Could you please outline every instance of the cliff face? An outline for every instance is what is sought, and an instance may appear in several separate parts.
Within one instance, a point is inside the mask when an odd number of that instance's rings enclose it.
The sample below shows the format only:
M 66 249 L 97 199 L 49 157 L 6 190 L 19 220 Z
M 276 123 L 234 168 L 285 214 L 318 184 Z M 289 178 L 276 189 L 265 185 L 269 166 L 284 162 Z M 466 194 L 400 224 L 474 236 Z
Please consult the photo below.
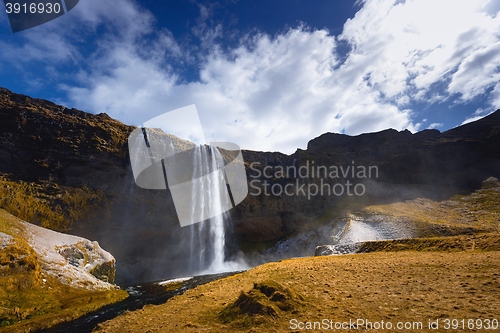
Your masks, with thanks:
M 391 129 L 376 133 L 370 133 L 352 137 L 340 134 L 328 133 L 310 141 L 307 151 L 322 156 L 335 156 L 336 160 L 345 161 L 355 159 L 360 162 L 378 166 L 381 171 L 380 181 L 401 184 L 432 184 L 436 182 L 440 184 L 449 183 L 461 187 L 469 185 L 478 185 L 478 181 L 484 180 L 482 173 L 489 169 L 493 172 L 497 169 L 494 162 L 500 158 L 500 152 L 496 148 L 500 140 L 500 112 L 497 112 L 476 122 L 461 126 L 442 133 L 436 130 L 425 130 L 412 135 L 408 130 L 400 132 Z
M 5 89 L 0 89 L 0 115 L 2 119 L 0 126 L 0 156 L 2 163 L 2 172 L 14 175 L 18 178 L 28 181 L 56 177 L 66 184 L 79 186 L 84 184 L 88 184 L 93 186 L 101 184 L 109 178 L 105 176 L 116 176 L 116 171 L 125 167 L 125 142 L 128 134 L 133 128 L 112 119 L 105 114 L 92 115 L 75 109 L 69 109 L 44 100 L 35 99 L 22 95 L 14 94 Z M 81 176 L 89 172 L 99 178 L 89 179 Z M 110 170 L 113 166 L 119 169 Z M 102 171 L 108 171 L 107 175 Z M 102 172 L 93 172 L 97 170 Z
M 300 184 L 305 184 L 306 194 L 297 192 L 293 195 L 268 195 L 250 196 L 236 209 L 239 232 L 245 239 L 264 240 L 275 239 L 317 219 L 324 220 L 346 207 L 360 207 L 364 205 L 406 200 L 421 197 L 441 200 L 457 193 L 469 192 L 481 187 L 481 182 L 491 176 L 499 177 L 500 168 L 500 114 L 500 110 L 478 121 L 461 126 L 442 133 L 437 130 L 426 130 L 413 134 L 407 130 L 399 132 L 393 129 L 353 136 L 333 133 L 326 133 L 310 141 L 306 150 L 298 150 L 290 156 L 278 153 L 245 151 L 244 156 L 248 166 L 248 177 L 251 183 L 253 179 L 257 185 L 267 182 L 268 193 L 275 185 L 278 191 L 288 186 L 297 190 L 297 177 Z M 333 195 L 333 184 L 339 184 L 337 194 L 346 189 L 346 181 L 351 182 L 351 193 L 357 183 L 366 192 L 362 195 Z M 250 193 L 260 192 L 252 186 Z M 332 194 L 326 194 L 329 183 Z M 326 191 L 320 196 L 322 186 Z M 263 172 L 267 167 L 267 177 Z M 293 170 L 298 173 L 294 178 Z
M 27 221 L 59 231 L 64 230 L 89 239 L 95 239 L 117 258 L 118 279 L 146 280 L 182 274 L 187 270 L 185 239 L 189 237 L 189 228 L 180 228 L 169 191 L 143 190 L 135 185 L 129 162 L 127 139 L 133 129 L 103 114 L 93 115 L 74 109 L 67 109 L 50 102 L 16 94 L 0 87 L 0 207 Z M 500 110 L 488 117 L 443 133 L 436 130 L 428 130 L 414 134 L 392 130 L 355 136 L 327 133 L 310 141 L 307 150 L 299 150 L 291 155 L 267 152 L 243 151 L 249 185 L 249 196 L 231 212 L 236 239 L 242 242 L 270 241 L 279 239 L 313 222 L 327 220 L 344 206 L 391 201 L 417 197 L 445 197 L 454 193 L 479 188 L 481 181 L 491 176 L 500 178 Z M 363 185 L 364 195 L 312 195 L 311 190 L 327 186 L 347 190 L 346 182 Z M 319 177 L 310 173 L 323 165 L 327 174 Z M 372 175 L 357 173 L 363 168 L 367 169 L 374 166 Z
M 50 102 L 12 93 L 5 89 L 0 90 L 0 170 L 3 193 L 0 204 L 9 211 L 29 222 L 59 230 L 68 230 L 72 223 L 80 220 L 83 216 L 100 207 L 109 189 L 107 184 L 119 181 L 124 176 L 127 165 L 125 153 L 126 149 L 125 143 L 127 134 L 133 129 L 103 114 L 93 115 L 74 109 L 68 109 Z M 14 197 L 18 198 L 18 202 L 9 199 Z

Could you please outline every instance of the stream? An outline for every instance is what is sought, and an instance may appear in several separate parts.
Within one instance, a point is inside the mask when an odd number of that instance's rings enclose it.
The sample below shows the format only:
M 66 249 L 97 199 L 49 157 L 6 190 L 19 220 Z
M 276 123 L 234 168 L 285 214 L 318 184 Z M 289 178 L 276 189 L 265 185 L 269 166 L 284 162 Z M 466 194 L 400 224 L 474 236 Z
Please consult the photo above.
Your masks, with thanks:
M 208 283 L 212 281 L 239 273 L 239 270 L 234 272 L 227 272 L 214 274 L 195 276 L 184 281 L 179 288 L 167 291 L 165 287 L 158 282 L 150 282 L 136 286 L 132 286 L 124 288 L 129 294 L 128 298 L 120 302 L 106 306 L 94 312 L 88 314 L 75 320 L 59 324 L 51 328 L 36 332 L 51 333 L 65 333 L 69 332 L 76 333 L 90 333 L 98 324 L 114 318 L 122 314 L 126 311 L 132 311 L 140 309 L 148 304 L 157 305 L 167 302 L 171 297 L 182 294 L 186 291 L 200 285 Z

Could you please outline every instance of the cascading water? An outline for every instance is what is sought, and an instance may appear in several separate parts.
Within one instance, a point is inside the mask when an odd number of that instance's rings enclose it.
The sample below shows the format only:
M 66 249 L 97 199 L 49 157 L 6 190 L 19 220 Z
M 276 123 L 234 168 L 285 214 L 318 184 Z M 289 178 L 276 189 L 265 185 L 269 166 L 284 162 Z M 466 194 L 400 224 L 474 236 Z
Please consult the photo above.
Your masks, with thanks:
M 190 243 L 190 269 L 196 273 L 215 273 L 234 270 L 244 269 L 246 265 L 226 260 L 226 237 L 231 229 L 231 220 L 229 215 L 222 207 L 227 206 L 231 199 L 228 191 L 224 174 L 224 158 L 218 149 L 212 146 L 200 145 L 193 150 L 194 173 L 198 175 L 205 175 L 192 182 L 192 194 L 193 192 L 191 215 L 192 221 L 201 220 L 197 214 L 204 213 L 214 217 L 189 226 L 191 234 Z
M 226 255 L 228 233 L 231 229 L 231 220 L 226 212 L 244 199 L 247 193 L 246 180 L 242 159 L 239 155 L 233 156 L 233 146 L 223 143 L 215 143 L 211 145 L 196 145 L 165 133 L 160 130 L 148 128 L 137 128 L 129 138 L 129 148 L 134 176 L 137 185 L 146 189 L 169 190 L 173 201 L 178 219 L 182 229 L 172 228 L 172 242 L 166 246 L 161 256 L 169 258 L 181 264 L 176 270 L 189 274 L 214 273 L 245 269 L 246 265 L 229 261 Z M 217 147 L 222 147 L 228 158 L 227 162 Z M 187 261 L 187 268 L 183 263 Z M 231 183 L 232 189 L 228 188 Z

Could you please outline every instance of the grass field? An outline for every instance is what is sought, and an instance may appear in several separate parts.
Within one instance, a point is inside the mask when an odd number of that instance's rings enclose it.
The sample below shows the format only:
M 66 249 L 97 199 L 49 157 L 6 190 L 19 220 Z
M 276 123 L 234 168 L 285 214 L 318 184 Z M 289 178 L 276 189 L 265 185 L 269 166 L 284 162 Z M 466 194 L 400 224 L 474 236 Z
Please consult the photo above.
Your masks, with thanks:
M 332 320 L 332 323 L 363 319 L 373 322 L 410 323 L 423 323 L 423 330 L 406 330 L 405 332 L 431 332 L 426 327 L 429 320 L 439 320 L 441 325 L 452 319 L 500 319 L 500 253 L 498 247 L 496 251 L 422 252 L 411 251 L 362 254 L 338 256 L 301 258 L 266 264 L 240 274 L 197 287 L 158 306 L 147 306 L 141 310 L 123 315 L 101 325 L 96 332 L 300 332 L 298 325 Z M 364 330 L 352 329 L 345 332 L 358 332 Z
M 147 306 L 140 310 L 123 315 L 100 325 L 95 332 L 271 332 L 332 331 L 336 323 L 361 323 L 364 319 L 365 326 L 348 327 L 342 332 L 381 332 L 385 331 L 418 332 L 437 332 L 500 331 L 495 325 L 500 319 L 500 221 L 500 187 L 497 180 L 485 183 L 482 189 L 468 195 L 460 195 L 438 202 L 427 199 L 417 199 L 384 205 L 370 206 L 353 212 L 359 215 L 377 215 L 399 218 L 418 226 L 420 238 L 369 242 L 362 244 L 363 253 L 342 256 L 312 257 L 286 260 L 264 264 L 240 274 L 200 286 L 157 306 Z M 383 321 L 386 326 L 367 327 L 366 321 L 380 325 Z M 393 330 L 387 329 L 387 322 L 393 325 Z M 399 322 L 403 330 L 395 329 Z

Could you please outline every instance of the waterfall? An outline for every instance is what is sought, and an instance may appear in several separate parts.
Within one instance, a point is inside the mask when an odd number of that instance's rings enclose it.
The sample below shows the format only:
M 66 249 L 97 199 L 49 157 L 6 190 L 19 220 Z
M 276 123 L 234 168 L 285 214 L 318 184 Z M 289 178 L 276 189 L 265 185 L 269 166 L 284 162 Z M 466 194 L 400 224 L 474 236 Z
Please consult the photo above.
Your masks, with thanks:
M 199 145 L 193 151 L 194 174 L 203 175 L 192 182 L 192 194 L 191 221 L 201 220 L 197 214 L 205 213 L 212 217 L 201 222 L 190 225 L 190 269 L 196 273 L 214 273 L 242 269 L 246 268 L 245 265 L 227 260 L 226 255 L 227 250 L 226 237 L 232 229 L 230 216 L 223 209 L 231 199 L 227 188 L 224 170 L 225 161 L 218 148 L 213 146 Z
M 228 242 L 232 229 L 230 216 L 227 212 L 247 196 L 246 177 L 241 154 L 234 156 L 235 147 L 221 142 L 210 145 L 196 145 L 167 134 L 158 129 L 146 128 L 137 128 L 129 137 L 129 150 L 134 178 L 139 187 L 152 190 L 169 190 L 182 230 L 172 229 L 173 242 L 166 247 L 163 256 L 185 256 L 179 262 L 187 261 L 187 267 L 178 267 L 179 270 L 191 274 L 203 274 L 247 269 L 246 264 L 229 260 Z M 218 147 L 223 147 L 227 162 Z

